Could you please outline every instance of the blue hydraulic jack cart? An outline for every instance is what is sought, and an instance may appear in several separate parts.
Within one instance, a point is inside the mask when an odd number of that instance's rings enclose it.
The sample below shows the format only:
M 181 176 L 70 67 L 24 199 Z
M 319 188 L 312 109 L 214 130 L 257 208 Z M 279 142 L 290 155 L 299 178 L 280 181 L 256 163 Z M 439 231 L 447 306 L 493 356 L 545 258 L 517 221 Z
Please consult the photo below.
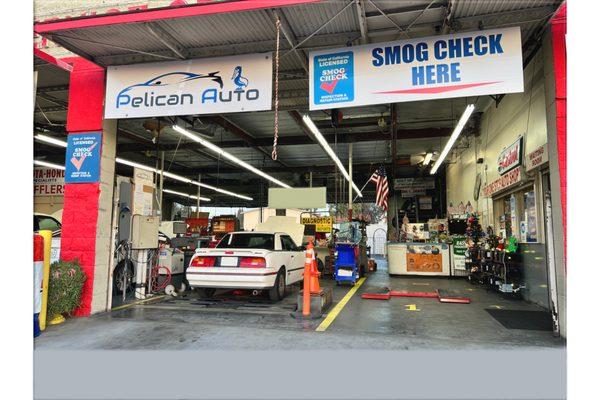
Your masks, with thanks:
M 334 267 L 334 275 L 333 275 L 337 285 L 339 285 L 343 282 L 350 282 L 353 286 L 359 278 L 360 273 L 356 258 L 356 245 L 352 243 L 338 243 L 336 246 L 337 255 Z

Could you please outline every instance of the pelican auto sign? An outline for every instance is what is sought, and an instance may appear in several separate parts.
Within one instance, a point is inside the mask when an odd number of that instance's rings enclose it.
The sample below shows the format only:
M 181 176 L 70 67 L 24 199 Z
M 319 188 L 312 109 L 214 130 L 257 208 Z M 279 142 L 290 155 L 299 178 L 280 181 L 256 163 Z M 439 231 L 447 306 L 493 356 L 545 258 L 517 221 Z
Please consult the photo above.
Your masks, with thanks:
M 222 113 L 267 110 L 271 110 L 272 88 L 272 53 L 262 53 L 228 57 L 118 66 L 108 67 L 105 110 L 106 119 Z
M 516 27 L 446 35 L 317 51 L 310 53 L 310 109 L 315 110 L 376 104 L 519 92 L 523 92 L 523 78 L 520 28 Z

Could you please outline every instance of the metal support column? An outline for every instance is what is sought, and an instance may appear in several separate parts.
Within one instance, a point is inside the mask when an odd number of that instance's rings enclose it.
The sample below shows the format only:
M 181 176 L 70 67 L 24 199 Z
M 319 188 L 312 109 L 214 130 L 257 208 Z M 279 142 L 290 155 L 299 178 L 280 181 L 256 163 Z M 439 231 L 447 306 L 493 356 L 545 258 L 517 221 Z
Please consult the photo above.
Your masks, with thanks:
M 352 205 L 353 201 L 353 186 L 349 181 L 348 186 L 348 217 L 349 223 L 352 219 L 353 213 Z M 348 150 L 349 152 L 348 171 L 351 182 L 353 179 L 353 172 L 352 168 L 353 160 L 353 144 L 351 141 L 348 145 L 349 146 Z
M 196 218 L 200 218 L 200 202 L 201 188 L 198 184 L 197 191 L 197 205 L 196 214 Z M 198 177 L 198 181 L 200 184 L 201 180 L 201 174 L 199 174 Z
M 396 107 L 394 103 L 390 104 L 392 140 L 391 148 L 392 156 L 392 160 L 391 187 L 394 194 L 394 206 L 396 225 L 396 230 L 399 239 L 400 229 L 399 221 L 398 200 L 398 195 L 394 187 L 395 178 L 396 176 L 397 154 L 397 114 Z
M 164 174 L 164 169 L 165 151 L 161 151 L 160 154 L 160 169 L 159 184 L 159 188 L 158 192 L 159 194 L 158 201 L 158 205 L 159 215 L 161 222 L 163 219 L 163 196 Z

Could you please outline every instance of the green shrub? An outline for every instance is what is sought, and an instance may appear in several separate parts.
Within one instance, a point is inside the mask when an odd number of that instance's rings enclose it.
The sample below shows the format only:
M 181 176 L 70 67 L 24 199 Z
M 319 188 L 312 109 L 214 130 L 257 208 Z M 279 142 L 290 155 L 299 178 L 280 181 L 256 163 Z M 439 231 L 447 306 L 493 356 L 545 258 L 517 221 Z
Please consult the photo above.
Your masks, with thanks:
M 80 305 L 83 285 L 86 278 L 79 264 L 78 260 L 68 262 L 60 260 L 51 264 L 50 268 L 49 287 L 47 307 L 47 314 L 50 319 L 56 315 L 69 314 Z

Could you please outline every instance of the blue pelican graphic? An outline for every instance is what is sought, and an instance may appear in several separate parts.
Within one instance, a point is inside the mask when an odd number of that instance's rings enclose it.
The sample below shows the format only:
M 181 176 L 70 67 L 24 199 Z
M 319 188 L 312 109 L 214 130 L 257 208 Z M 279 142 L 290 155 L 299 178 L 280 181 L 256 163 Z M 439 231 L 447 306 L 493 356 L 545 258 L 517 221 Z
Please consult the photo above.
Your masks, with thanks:
M 126 93 L 135 88 L 140 87 L 152 88 L 153 87 L 162 87 L 170 85 L 178 84 L 198 79 L 202 79 L 205 78 L 217 83 L 222 90 L 223 86 L 223 82 L 218 70 L 207 74 L 198 74 L 187 72 L 175 72 L 163 74 L 153 78 L 145 82 L 132 85 L 121 90 L 117 96 L 117 106 L 124 104 L 118 100 L 122 97 L 129 97 Z
M 241 66 L 237 66 L 234 68 L 234 72 L 231 79 L 232 79 L 234 83 L 237 87 L 235 90 L 237 92 L 242 91 L 247 85 L 248 87 L 248 79 L 242 76 L 242 68 Z

